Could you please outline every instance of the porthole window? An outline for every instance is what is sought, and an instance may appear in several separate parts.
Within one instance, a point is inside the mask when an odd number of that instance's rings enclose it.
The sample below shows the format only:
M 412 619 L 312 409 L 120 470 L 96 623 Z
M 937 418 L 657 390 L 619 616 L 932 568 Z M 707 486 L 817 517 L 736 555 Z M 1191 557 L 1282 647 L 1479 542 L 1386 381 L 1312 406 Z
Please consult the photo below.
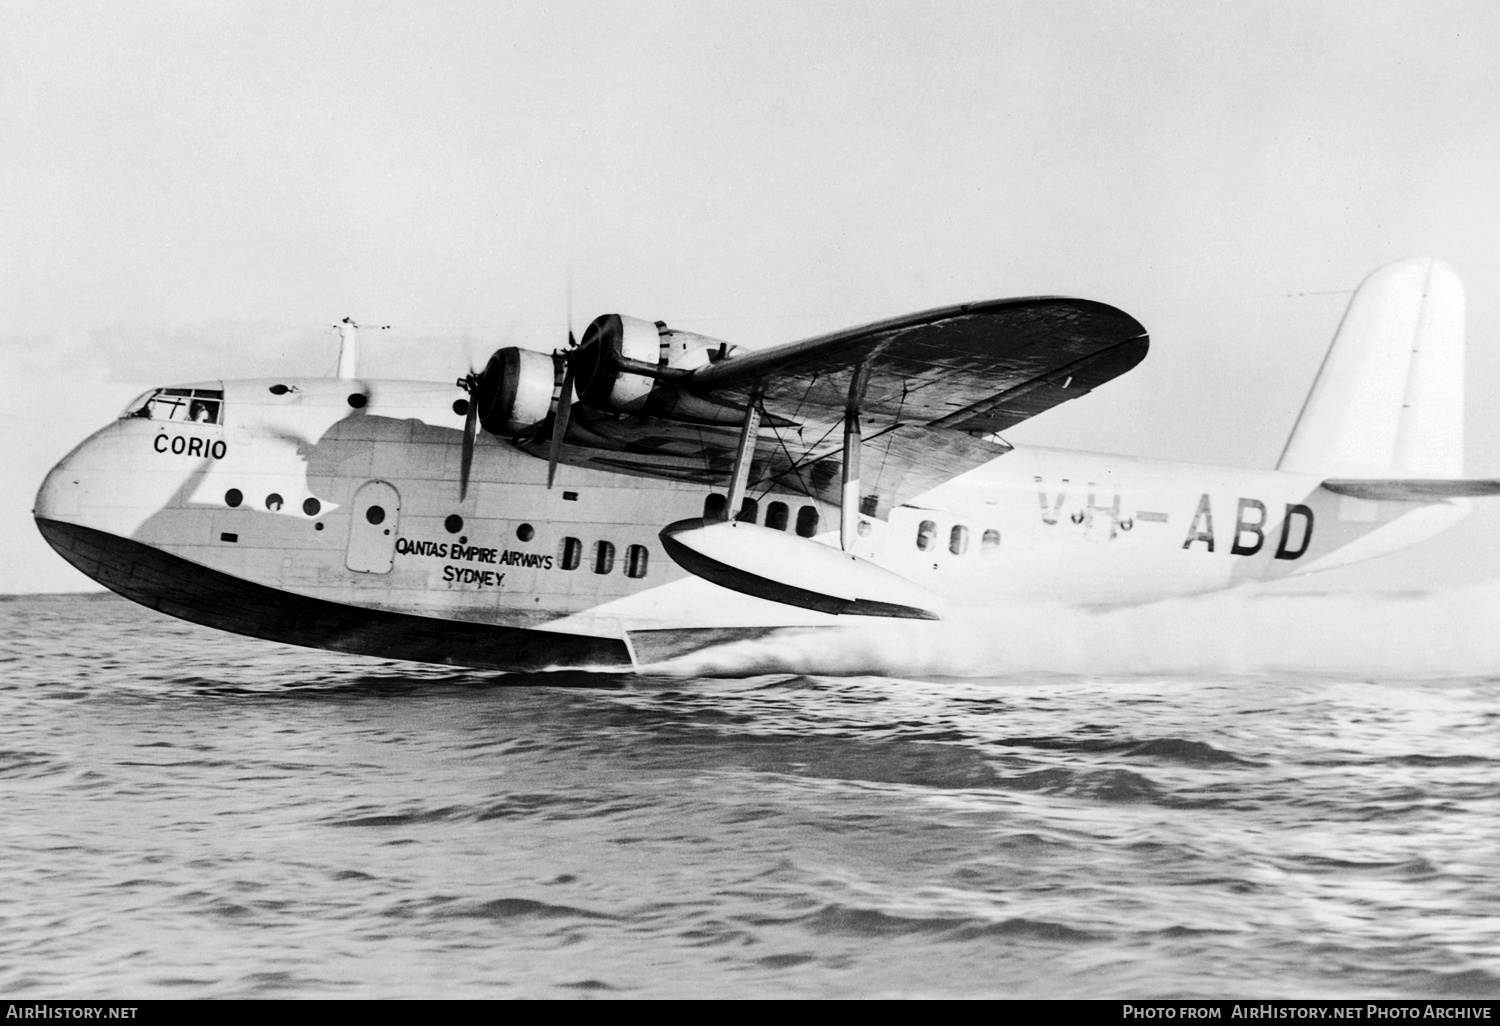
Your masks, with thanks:
M 964 555 L 967 549 L 969 540 L 969 532 L 967 527 L 962 525 L 955 525 L 950 532 L 949 552 L 955 555 Z
M 535 536 L 535 531 L 532 525 L 528 523 L 523 523 L 517 528 L 516 533 L 518 539 L 523 542 L 529 542 Z
M 304 501 L 302 508 L 304 512 L 307 516 L 317 516 L 321 509 L 321 503 L 316 497 L 310 497 Z
M 716 493 L 712 493 L 705 498 L 702 516 L 706 519 L 723 519 L 727 504 L 726 496 Z
M 373 525 L 379 525 L 384 521 L 386 514 L 384 508 L 378 505 L 372 505 L 366 511 L 365 516 L 368 522 Z
M 594 551 L 593 570 L 596 574 L 605 575 L 612 571 L 616 549 L 612 543 L 602 540 L 595 543 Z
M 274 512 L 280 510 L 283 505 L 283 498 L 277 493 L 271 493 L 266 497 L 265 504 L 267 509 Z
M 468 400 L 462 399 L 458 399 L 452 404 L 452 408 L 455 414 L 461 416 L 466 416 L 468 412 L 469 406 Z
M 367 404 L 368 398 L 365 394 L 359 393 L 353 393 L 348 396 L 347 401 L 349 406 L 355 409 L 363 409 Z
M 1001 541 L 1001 536 L 999 530 L 991 528 L 983 532 L 981 544 L 981 554 L 985 557 L 993 557 L 998 555 Z
M 458 534 L 463 528 L 464 522 L 462 517 L 456 514 L 450 514 L 445 519 L 444 526 L 448 533 L 453 534 Z
M 785 531 L 789 521 L 789 510 L 786 502 L 774 501 L 767 508 L 765 526 L 775 530 Z
M 814 536 L 817 532 L 819 521 L 819 514 L 816 507 L 809 505 L 804 505 L 799 510 L 796 523 L 796 532 L 798 536 L 809 538 Z
M 243 494 L 239 489 L 231 488 L 225 493 L 225 502 L 228 507 L 235 508 L 240 506 L 243 500 Z
M 560 548 L 559 561 L 560 569 L 568 571 L 576 570 L 581 563 L 582 545 L 580 539 L 573 537 L 564 537 Z
M 625 572 L 627 577 L 639 579 L 646 577 L 648 569 L 649 554 L 645 545 L 630 545 L 627 550 Z
M 736 518 L 736 521 L 754 524 L 758 517 L 759 506 L 757 500 L 747 496 L 743 501 L 740 511 Z
M 924 520 L 919 524 L 916 542 L 919 551 L 929 551 L 935 546 L 936 528 L 936 523 L 930 520 Z

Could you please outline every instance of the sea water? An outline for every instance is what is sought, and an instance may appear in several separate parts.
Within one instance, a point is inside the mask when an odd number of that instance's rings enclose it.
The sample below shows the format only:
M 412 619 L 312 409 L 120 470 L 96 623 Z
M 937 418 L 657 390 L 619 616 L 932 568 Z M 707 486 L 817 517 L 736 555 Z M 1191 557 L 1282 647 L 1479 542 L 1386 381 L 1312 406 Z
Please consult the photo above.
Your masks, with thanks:
M 1494 592 L 1460 594 L 1211 598 L 1108 613 L 1016 609 L 940 625 L 887 624 L 736 646 L 641 675 L 576 671 L 520 676 L 356 658 L 240 638 L 172 620 L 113 597 L 17 597 L 0 603 L 0 988 L 6 997 L 556 997 L 561 996 L 1500 997 L 1500 645 Z

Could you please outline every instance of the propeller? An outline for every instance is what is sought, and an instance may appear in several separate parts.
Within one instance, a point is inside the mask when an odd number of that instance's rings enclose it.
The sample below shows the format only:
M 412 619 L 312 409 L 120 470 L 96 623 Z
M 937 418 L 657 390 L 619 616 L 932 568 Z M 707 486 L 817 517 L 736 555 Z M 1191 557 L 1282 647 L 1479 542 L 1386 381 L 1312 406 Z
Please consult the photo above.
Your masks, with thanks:
M 471 369 L 466 377 L 459 379 L 457 384 L 469 394 L 466 412 L 461 454 L 460 483 L 460 502 L 465 501 L 472 465 L 478 420 L 477 407 L 477 394 L 479 382 L 479 375 Z
M 554 418 L 553 430 L 549 446 L 547 478 L 547 489 L 551 490 L 567 431 L 574 391 L 575 372 L 573 354 L 577 344 L 573 328 L 573 295 L 571 266 L 565 274 L 566 311 L 568 335 L 568 346 L 564 352 L 565 370 Z
M 558 463 L 566 436 L 574 391 L 575 372 L 573 356 L 577 346 L 577 342 L 571 328 L 571 310 L 568 338 L 568 349 L 563 352 L 565 363 L 565 371 L 557 406 L 549 449 L 547 480 L 548 490 L 552 488 Z
M 552 425 L 548 456 L 547 487 L 552 488 L 569 426 L 579 359 L 583 354 L 572 328 L 570 285 L 567 349 L 553 351 L 550 369 L 541 354 L 511 346 L 495 352 L 483 371 L 476 371 L 471 359 L 469 372 L 455 383 L 468 394 L 461 454 L 460 481 L 460 502 L 467 498 L 478 428 L 506 436 L 519 435 L 534 439 L 545 424 L 546 408 L 538 405 L 552 400 L 543 398 L 541 374 L 556 374 L 556 359 L 563 360 L 564 372 L 560 392 L 551 408 Z

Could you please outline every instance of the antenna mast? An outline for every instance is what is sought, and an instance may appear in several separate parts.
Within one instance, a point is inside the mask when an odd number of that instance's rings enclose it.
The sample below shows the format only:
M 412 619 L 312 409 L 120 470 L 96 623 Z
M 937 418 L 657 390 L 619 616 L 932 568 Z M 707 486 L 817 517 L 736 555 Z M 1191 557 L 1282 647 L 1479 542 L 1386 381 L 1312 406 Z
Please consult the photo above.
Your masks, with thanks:
M 357 375 L 359 354 L 358 341 L 358 326 L 351 318 L 346 317 L 337 325 L 341 336 L 341 344 L 336 377 L 342 380 L 353 380 Z

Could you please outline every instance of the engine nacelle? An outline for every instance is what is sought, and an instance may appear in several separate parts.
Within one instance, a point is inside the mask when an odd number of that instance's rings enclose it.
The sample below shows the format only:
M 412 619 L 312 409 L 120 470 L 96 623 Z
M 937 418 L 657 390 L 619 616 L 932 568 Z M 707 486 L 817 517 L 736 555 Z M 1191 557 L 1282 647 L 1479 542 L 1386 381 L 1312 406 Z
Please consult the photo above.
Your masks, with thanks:
M 487 432 L 504 437 L 538 434 L 551 414 L 557 375 L 554 358 L 548 354 L 516 347 L 509 347 L 496 350 L 480 376 L 472 398 L 480 424 Z
M 665 324 L 617 314 L 599 316 L 589 325 L 574 357 L 578 399 L 595 410 L 624 413 L 663 412 L 679 405 L 675 389 L 662 387 L 662 382 L 718 359 L 735 348 L 716 339 L 668 328 Z
M 714 338 L 662 326 L 659 333 L 663 361 L 671 368 L 691 371 L 735 353 L 740 347 Z
M 660 350 L 659 330 L 654 323 L 629 316 L 610 314 L 596 318 L 587 328 L 574 358 L 578 399 L 593 409 L 614 412 L 638 412 L 644 407 L 656 385 L 656 379 L 628 370 L 629 362 L 655 367 L 659 364 Z

